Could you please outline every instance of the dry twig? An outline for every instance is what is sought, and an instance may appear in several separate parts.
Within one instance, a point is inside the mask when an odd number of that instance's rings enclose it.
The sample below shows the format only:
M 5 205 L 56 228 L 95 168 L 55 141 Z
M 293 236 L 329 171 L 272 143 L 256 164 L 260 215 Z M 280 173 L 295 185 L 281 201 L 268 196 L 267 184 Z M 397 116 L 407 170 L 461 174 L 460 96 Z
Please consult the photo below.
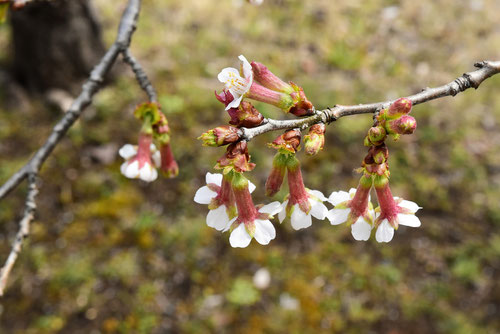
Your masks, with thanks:
M 69 109 L 55 126 L 44 144 L 27 163 L 6 181 L 0 188 L 0 199 L 2 199 L 18 186 L 24 179 L 28 178 L 28 193 L 26 198 L 24 214 L 19 224 L 19 230 L 13 243 L 12 249 L 4 265 L 0 270 L 0 297 L 4 294 L 5 289 L 9 275 L 21 249 L 23 241 L 29 234 L 30 224 L 34 217 L 36 207 L 35 198 L 37 193 L 36 180 L 43 164 L 56 146 L 79 117 L 87 106 L 91 103 L 94 95 L 101 87 L 105 77 L 115 63 L 119 54 L 123 55 L 125 61 L 133 70 L 138 83 L 144 90 L 152 102 L 156 101 L 156 93 L 145 73 L 138 61 L 130 55 L 129 48 L 132 36 L 135 31 L 141 4 L 141 0 L 129 0 L 119 24 L 117 37 L 115 41 L 109 48 L 98 64 L 93 69 L 87 81 L 83 84 L 81 93 L 74 101 Z

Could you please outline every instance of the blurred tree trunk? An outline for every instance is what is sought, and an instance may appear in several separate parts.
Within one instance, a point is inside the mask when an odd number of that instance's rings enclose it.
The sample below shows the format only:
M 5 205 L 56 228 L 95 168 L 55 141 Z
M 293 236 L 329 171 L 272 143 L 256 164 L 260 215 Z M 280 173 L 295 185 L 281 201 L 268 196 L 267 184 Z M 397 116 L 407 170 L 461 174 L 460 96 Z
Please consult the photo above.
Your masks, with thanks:
M 12 43 L 12 72 L 15 79 L 30 92 L 42 93 L 54 88 L 71 91 L 83 81 L 89 74 L 91 70 L 105 52 L 105 48 L 101 39 L 101 30 L 92 6 L 89 0 L 55 0 L 51 1 L 32 1 L 21 10 L 11 11 Z

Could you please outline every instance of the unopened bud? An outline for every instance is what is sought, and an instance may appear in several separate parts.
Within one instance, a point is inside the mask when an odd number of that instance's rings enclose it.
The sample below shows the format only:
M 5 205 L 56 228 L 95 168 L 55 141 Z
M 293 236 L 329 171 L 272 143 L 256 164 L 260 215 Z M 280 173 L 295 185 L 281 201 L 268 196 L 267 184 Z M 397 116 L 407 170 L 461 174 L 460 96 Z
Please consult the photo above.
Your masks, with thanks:
M 251 64 L 254 75 L 254 79 L 265 87 L 275 91 L 281 92 L 289 94 L 294 92 L 294 88 L 290 84 L 286 83 L 274 74 L 264 65 L 260 63 L 256 62 L 252 62 Z
M 220 126 L 210 130 L 202 134 L 198 139 L 201 139 L 203 142 L 203 146 L 210 146 L 215 147 L 233 143 L 239 140 L 239 131 L 237 128 L 230 126 Z
M 250 128 L 255 127 L 260 125 L 264 119 L 263 115 L 249 102 L 243 100 L 238 108 L 232 108 L 228 110 L 228 114 L 230 115 L 231 119 L 229 123 L 238 127 L 243 127 Z
M 380 126 L 375 126 L 370 128 L 368 132 L 367 139 L 371 145 L 377 146 L 382 144 L 384 141 L 386 137 L 386 132 L 384 128 Z
M 177 163 L 175 160 L 169 143 L 165 144 L 164 144 L 160 147 L 161 159 L 161 164 L 160 168 L 162 172 L 166 177 L 171 178 L 175 177 L 177 176 L 179 172 L 179 168 Z
M 273 164 L 270 175 L 267 179 L 265 186 L 266 190 L 266 196 L 270 197 L 276 194 L 280 189 L 286 172 L 286 168 L 288 156 L 284 154 L 278 152 L 275 156 L 273 160 Z
M 399 99 L 392 103 L 388 109 L 387 110 L 387 115 L 391 118 L 397 117 L 400 116 L 407 114 L 411 111 L 412 105 L 412 101 L 406 98 L 399 98 Z
M 369 153 L 372 155 L 374 163 L 378 164 L 382 164 L 383 163 L 388 159 L 389 153 L 387 148 L 384 144 L 383 146 L 379 146 L 373 147 L 371 148 Z
M 292 107 L 290 108 L 289 112 L 293 114 L 298 117 L 306 116 L 314 114 L 314 107 L 312 103 L 308 100 L 301 86 L 299 86 L 291 82 L 291 84 L 295 91 L 290 94 L 292 98 L 294 103 Z
M 394 120 L 387 121 L 386 125 L 386 129 L 389 133 L 402 135 L 403 134 L 412 134 L 415 130 L 417 126 L 417 123 L 415 119 L 411 116 L 407 115 L 404 115 Z
M 309 131 L 308 135 L 304 136 L 304 145 L 306 154 L 311 155 L 315 155 L 323 149 L 325 141 L 324 135 L 326 128 L 324 124 L 320 123 L 321 124 L 316 124 L 311 127 Z
M 270 145 L 272 147 L 278 149 L 282 149 L 294 153 L 298 150 L 300 143 L 301 135 L 300 131 L 296 130 L 288 130 L 283 134 L 277 137 Z
M 229 145 L 224 156 L 217 160 L 217 164 L 214 168 L 220 169 L 224 169 L 224 173 L 226 173 L 226 169 L 228 171 L 233 169 L 239 173 L 253 170 L 255 168 L 255 164 L 250 162 L 250 157 L 246 141 L 239 141 Z

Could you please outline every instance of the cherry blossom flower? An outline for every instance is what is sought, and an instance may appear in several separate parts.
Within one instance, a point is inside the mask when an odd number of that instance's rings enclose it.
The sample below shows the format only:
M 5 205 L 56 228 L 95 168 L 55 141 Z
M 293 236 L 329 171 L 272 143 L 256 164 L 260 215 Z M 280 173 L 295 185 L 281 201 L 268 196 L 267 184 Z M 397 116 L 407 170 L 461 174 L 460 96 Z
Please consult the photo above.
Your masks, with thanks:
M 380 206 L 375 209 L 376 215 L 375 225 L 377 226 L 376 237 L 377 243 L 390 242 L 393 238 L 395 230 L 401 225 L 412 227 L 419 227 L 421 224 L 420 219 L 414 215 L 421 208 L 416 203 L 392 196 L 387 177 L 381 176 L 376 180 L 375 185 L 378 200 Z
M 359 214 L 359 213 L 365 205 L 361 202 L 360 193 L 357 193 L 356 189 L 351 188 L 349 192 L 341 191 L 332 193 L 329 198 L 328 201 L 336 207 L 329 211 L 329 218 L 332 225 L 338 225 L 347 222 L 351 225 L 351 233 L 354 239 L 360 241 L 365 241 L 369 239 L 372 230 L 373 208 L 369 202 L 369 196 L 367 197 L 366 206 L 366 210 L 364 214 Z M 358 198 L 356 198 L 356 194 L 358 194 Z
M 324 220 L 328 214 L 328 208 L 322 203 L 328 199 L 319 191 L 307 189 L 304 185 L 298 160 L 295 158 L 293 164 L 288 163 L 288 181 L 290 192 L 286 199 L 281 206 L 281 208 L 278 217 L 281 224 L 286 217 L 289 217 L 291 222 L 292 227 L 296 230 L 306 228 L 312 225 L 312 216 L 320 220 Z
M 229 224 L 231 231 L 229 239 L 231 246 L 237 248 L 244 248 L 248 246 L 253 238 L 262 245 L 266 245 L 275 238 L 276 232 L 274 227 L 270 220 L 274 215 L 280 211 L 281 205 L 278 201 L 262 206 L 254 206 L 249 189 L 249 181 L 240 173 L 235 172 L 231 181 L 232 188 L 238 212 L 238 216 L 232 219 Z
M 241 54 L 238 58 L 242 61 L 242 77 L 239 70 L 231 67 L 224 68 L 218 75 L 218 79 L 220 82 L 225 84 L 225 88 L 232 94 L 234 100 L 226 106 L 226 110 L 233 108 L 237 108 L 241 102 L 244 96 L 250 89 L 252 85 L 253 81 L 253 74 L 252 67 L 245 57 Z
M 332 193 L 329 198 L 329 202 L 334 205 L 333 209 L 329 211 L 329 218 L 333 226 L 347 222 L 351 227 L 351 233 L 354 239 L 360 241 L 364 241 L 368 240 L 371 234 L 373 218 L 373 207 L 370 201 L 370 191 L 372 184 L 372 180 L 371 176 L 363 176 L 361 179 L 357 189 L 351 188 L 349 192 L 341 191 Z
M 231 187 L 231 183 L 229 178 L 224 178 L 222 174 L 218 174 L 206 173 L 206 186 L 201 187 L 195 194 L 194 201 L 200 204 L 208 204 L 210 210 L 207 216 L 206 221 L 207 225 L 219 231 L 223 231 L 228 229 L 230 225 L 229 223 L 237 214 L 234 197 Z M 251 193 L 255 189 L 255 185 L 249 182 L 249 188 Z
M 260 218 L 251 219 L 244 223 L 241 216 L 234 218 L 231 224 L 237 222 L 237 226 L 232 231 L 229 240 L 232 247 L 237 248 L 244 248 L 248 246 L 253 238 L 259 243 L 266 246 L 270 241 L 274 239 L 276 235 L 276 231 L 273 224 L 272 224 L 269 219 L 281 210 L 281 204 L 277 201 L 276 201 L 263 206 L 257 210 L 255 216 Z
M 233 108 L 238 108 L 244 97 L 252 99 L 273 105 L 287 111 L 294 106 L 294 101 L 291 95 L 270 89 L 263 86 L 254 81 L 254 73 L 251 65 L 243 55 L 240 55 L 239 58 L 242 62 L 241 71 L 231 67 L 224 68 L 218 75 L 218 80 L 225 85 L 225 89 L 230 92 L 234 99 L 226 105 L 226 110 Z
M 152 137 L 149 135 L 141 134 L 139 138 L 139 145 L 135 146 L 130 144 L 125 144 L 119 151 L 119 155 L 126 160 L 121 166 L 120 170 L 122 174 L 128 178 L 139 178 L 147 182 L 155 181 L 158 175 L 156 168 L 161 166 L 161 155 L 154 144 L 152 144 Z

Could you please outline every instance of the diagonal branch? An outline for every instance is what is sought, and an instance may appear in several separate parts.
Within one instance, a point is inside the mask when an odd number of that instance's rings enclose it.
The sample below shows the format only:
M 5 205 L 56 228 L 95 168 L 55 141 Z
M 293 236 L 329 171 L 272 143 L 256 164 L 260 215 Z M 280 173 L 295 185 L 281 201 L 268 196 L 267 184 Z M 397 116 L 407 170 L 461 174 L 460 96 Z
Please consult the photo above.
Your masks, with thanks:
M 345 116 L 369 113 L 374 113 L 388 107 L 394 100 L 349 106 L 337 105 L 334 107 L 315 112 L 313 116 L 292 120 L 283 120 L 265 119 L 262 125 L 254 128 L 240 128 L 240 139 L 248 141 L 259 135 L 272 131 L 298 128 L 302 130 L 320 122 L 329 123 Z M 435 88 L 425 88 L 419 93 L 406 97 L 411 100 L 413 105 L 419 104 L 446 96 L 454 96 L 470 88 L 478 88 L 483 81 L 496 74 L 500 73 L 500 61 L 484 61 L 473 64 L 479 69 L 466 73 L 449 83 Z
M 36 180 L 42 165 L 84 110 L 92 101 L 94 95 L 101 87 L 105 77 L 115 62 L 120 53 L 127 57 L 132 59 L 130 63 L 135 73 L 139 83 L 146 91 L 151 99 L 156 99 L 156 94 L 152 86 L 139 63 L 131 57 L 128 50 L 132 36 L 135 31 L 141 4 L 141 0 L 129 0 L 120 22 L 116 39 L 102 58 L 92 71 L 87 81 L 83 84 L 81 92 L 61 119 L 54 127 L 47 140 L 28 162 L 6 181 L 0 188 L 0 199 L 2 199 L 20 184 L 24 179 L 28 177 L 28 194 L 26 199 L 24 215 L 20 222 L 20 227 L 13 244 L 12 249 L 4 265 L 0 270 L 0 296 L 2 296 L 10 273 L 22 247 L 23 240 L 28 236 L 30 224 L 33 219 L 36 207 L 35 198 L 37 193 Z

